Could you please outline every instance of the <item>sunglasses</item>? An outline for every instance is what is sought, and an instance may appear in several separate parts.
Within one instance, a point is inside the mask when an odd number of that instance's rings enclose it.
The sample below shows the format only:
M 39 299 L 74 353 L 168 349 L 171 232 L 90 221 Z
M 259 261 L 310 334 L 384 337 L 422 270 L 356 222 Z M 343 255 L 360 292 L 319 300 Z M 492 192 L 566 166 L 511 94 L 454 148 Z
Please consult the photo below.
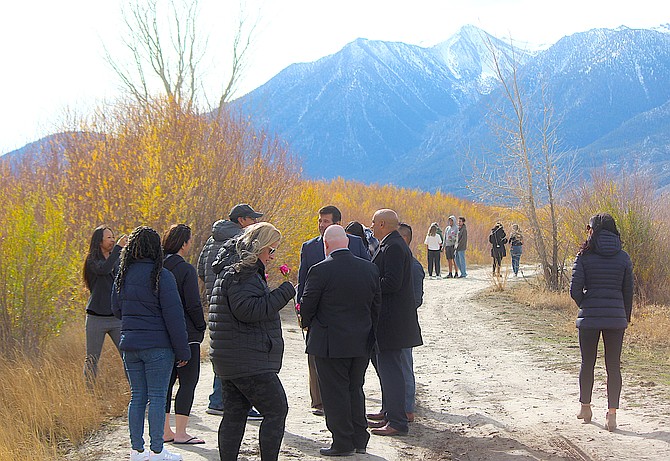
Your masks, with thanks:
M 277 250 L 276 248 L 270 247 L 269 248 L 268 254 L 270 255 L 274 254 Z

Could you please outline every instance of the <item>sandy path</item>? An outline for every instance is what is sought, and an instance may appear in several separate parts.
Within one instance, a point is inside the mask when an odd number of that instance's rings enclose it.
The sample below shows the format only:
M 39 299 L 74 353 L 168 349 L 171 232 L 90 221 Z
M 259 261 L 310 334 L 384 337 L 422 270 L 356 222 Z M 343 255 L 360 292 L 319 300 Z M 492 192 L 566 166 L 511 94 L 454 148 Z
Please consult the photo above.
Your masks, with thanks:
M 617 432 L 609 433 L 603 429 L 606 401 L 600 372 L 594 393 L 594 421 L 586 426 L 575 418 L 578 405 L 577 380 L 579 353 L 574 349 L 574 372 L 551 370 L 552 357 L 564 353 L 532 341 L 524 331 L 507 320 L 498 306 L 486 306 L 472 299 L 477 292 L 488 287 L 487 270 L 472 270 L 466 280 L 425 280 L 425 303 L 419 311 L 425 345 L 414 350 L 417 385 L 417 421 L 410 426 L 410 436 L 391 438 L 372 436 L 367 455 L 356 455 L 357 459 L 374 460 L 583 460 L 670 460 L 670 405 L 628 384 L 624 370 L 624 393 Z M 330 436 L 322 419 L 310 413 L 307 386 L 307 369 L 302 338 L 290 308 L 285 310 L 282 317 L 286 344 L 283 369 L 280 375 L 288 396 L 290 408 L 281 459 L 317 460 L 319 448 L 329 445 Z M 211 365 L 204 363 L 190 425 L 190 432 L 205 439 L 206 445 L 168 447 L 172 451 L 182 453 L 187 461 L 218 460 L 216 435 L 220 418 L 205 414 L 212 380 Z M 68 459 L 125 461 L 129 445 L 125 420 L 121 419 Z M 239 459 L 256 460 L 258 422 L 249 422 Z M 378 410 L 380 399 L 378 380 L 370 366 L 366 386 L 369 411 Z

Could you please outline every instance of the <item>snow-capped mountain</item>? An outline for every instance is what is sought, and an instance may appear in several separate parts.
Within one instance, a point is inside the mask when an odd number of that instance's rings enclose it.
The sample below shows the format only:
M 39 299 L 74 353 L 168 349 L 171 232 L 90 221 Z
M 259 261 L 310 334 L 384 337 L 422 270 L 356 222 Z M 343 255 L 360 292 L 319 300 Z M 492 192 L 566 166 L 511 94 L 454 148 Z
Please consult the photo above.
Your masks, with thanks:
M 399 185 L 462 192 L 464 164 L 462 158 L 464 150 L 493 149 L 491 134 L 485 123 L 486 115 L 500 104 L 500 89 L 492 66 L 491 49 L 516 62 L 523 93 L 536 95 L 543 91 L 560 124 L 558 134 L 563 148 L 576 151 L 587 167 L 621 163 L 634 152 L 638 166 L 647 162 L 670 161 L 670 148 L 663 130 L 668 124 L 667 103 L 670 99 L 670 34 L 663 31 L 622 28 L 615 30 L 597 29 L 565 37 L 545 50 L 524 51 L 473 26 L 465 26 L 451 38 L 431 48 L 359 39 L 347 45 L 339 52 L 312 63 L 292 65 L 264 85 L 232 103 L 254 120 L 285 138 L 303 160 L 306 176 L 318 178 L 343 177 L 371 182 L 392 182 Z M 670 178 L 658 177 L 663 186 Z

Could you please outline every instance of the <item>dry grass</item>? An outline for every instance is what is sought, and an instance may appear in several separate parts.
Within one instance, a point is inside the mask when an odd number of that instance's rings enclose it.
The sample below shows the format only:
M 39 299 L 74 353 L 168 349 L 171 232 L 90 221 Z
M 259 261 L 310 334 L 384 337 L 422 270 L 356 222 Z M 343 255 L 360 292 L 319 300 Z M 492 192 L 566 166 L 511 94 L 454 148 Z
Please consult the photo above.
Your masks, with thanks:
M 670 307 L 653 305 L 649 306 L 635 305 L 632 320 L 626 332 L 622 359 L 626 367 L 640 382 L 655 383 L 670 385 L 670 312 Z M 524 319 L 535 328 L 542 330 L 541 334 L 550 340 L 574 346 L 577 342 L 575 323 L 578 308 L 567 292 L 550 292 L 534 285 L 530 283 L 516 286 L 505 293 L 512 301 L 521 305 L 525 315 L 518 315 L 519 319 Z
M 12 360 L 0 362 L 0 419 L 4 436 L 0 440 L 0 461 L 12 461 L 28 458 L 38 461 L 50 461 L 62 458 L 65 451 L 81 443 L 111 417 L 123 414 L 128 403 L 128 387 L 119 356 L 109 340 L 103 353 L 98 383 L 93 391 L 87 391 L 82 370 L 85 353 L 83 328 L 70 327 L 67 332 L 55 339 L 39 359 L 18 355 Z

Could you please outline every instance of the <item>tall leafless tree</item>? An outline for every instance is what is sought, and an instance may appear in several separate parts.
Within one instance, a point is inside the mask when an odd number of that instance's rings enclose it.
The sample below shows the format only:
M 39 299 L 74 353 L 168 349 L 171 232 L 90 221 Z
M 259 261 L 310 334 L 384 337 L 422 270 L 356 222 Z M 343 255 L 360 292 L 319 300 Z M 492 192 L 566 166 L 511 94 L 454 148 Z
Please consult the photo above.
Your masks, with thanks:
M 130 54 L 129 64 L 106 51 L 107 60 L 124 85 L 140 104 L 148 104 L 153 96 L 161 94 L 181 107 L 192 109 L 197 102 L 198 95 L 203 92 L 200 65 L 207 53 L 209 39 L 199 28 L 199 17 L 200 9 L 198 0 L 167 0 L 163 2 L 156 0 L 137 0 L 122 12 L 126 28 L 124 43 Z M 213 99 L 217 102 L 216 110 L 219 116 L 232 96 L 245 69 L 257 23 L 249 19 L 240 2 L 240 14 L 233 37 L 231 61 L 229 65 L 229 75 L 220 79 L 227 82 L 222 86 L 222 92 Z
M 556 290 L 561 288 L 565 256 L 561 249 L 563 243 L 559 233 L 561 212 L 558 201 L 562 190 L 570 182 L 571 170 L 567 152 L 560 149 L 556 129 L 558 125 L 554 117 L 552 104 L 547 99 L 544 86 L 538 94 L 540 101 L 534 104 L 533 95 L 526 94 L 520 84 L 519 66 L 513 45 L 509 54 L 505 54 L 494 46 L 490 40 L 486 40 L 497 79 L 499 80 L 502 96 L 490 110 L 487 118 L 490 130 L 497 141 L 497 148 L 485 153 L 481 159 L 473 162 L 473 172 L 468 184 L 469 189 L 482 199 L 495 203 L 518 208 L 528 221 L 533 238 L 533 243 L 543 271 L 545 285 L 548 289 Z

